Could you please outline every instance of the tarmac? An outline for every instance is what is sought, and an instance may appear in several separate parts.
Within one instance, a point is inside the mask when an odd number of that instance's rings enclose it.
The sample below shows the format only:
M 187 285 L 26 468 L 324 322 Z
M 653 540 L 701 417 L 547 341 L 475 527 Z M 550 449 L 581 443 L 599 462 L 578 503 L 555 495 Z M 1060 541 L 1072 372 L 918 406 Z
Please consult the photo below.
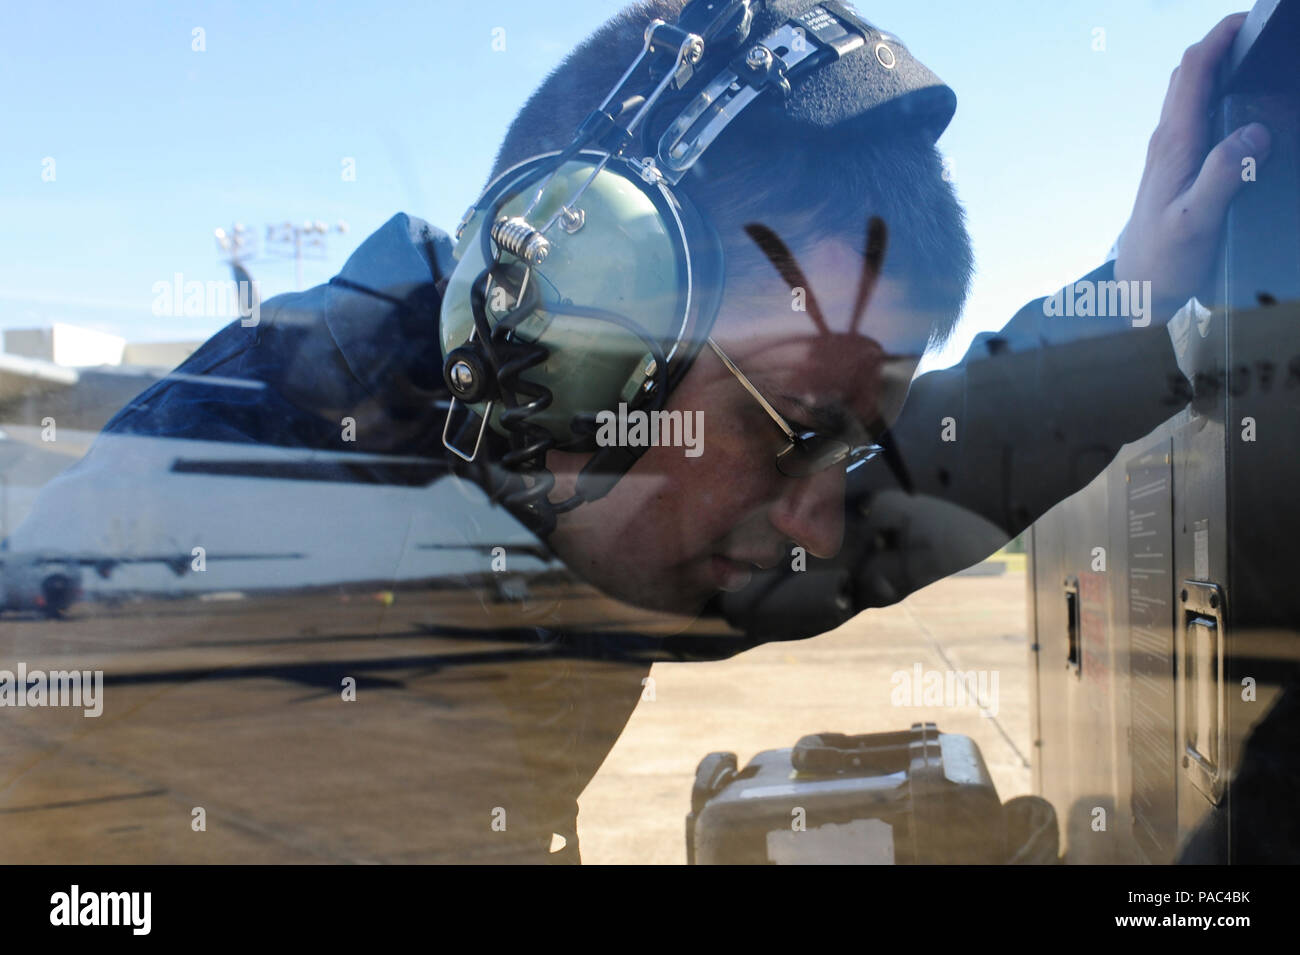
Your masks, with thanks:
M 969 735 L 977 744 L 1002 800 L 1032 792 L 1030 705 L 1025 574 L 1023 569 L 998 576 L 956 576 L 939 581 L 891 607 L 868 610 L 835 631 L 804 641 L 766 644 L 731 659 L 714 663 L 655 663 L 652 668 L 654 701 L 644 693 L 627 727 L 580 800 L 579 831 L 584 863 L 685 864 L 684 820 L 696 767 L 705 754 L 716 751 L 735 752 L 741 767 L 758 751 L 792 746 L 803 735 L 825 731 L 855 734 L 903 730 L 917 722 L 934 721 L 941 732 Z M 996 705 L 982 710 L 974 701 L 948 698 L 939 706 L 896 705 L 919 663 L 923 673 L 952 671 L 998 673 Z
M 501 699 L 517 700 L 556 675 L 516 640 L 447 629 L 447 619 L 481 619 L 486 608 L 457 594 L 349 594 L 77 606 L 66 621 L 8 618 L 0 622 L 0 670 L 103 670 L 103 715 L 92 719 L 73 707 L 0 707 L 0 861 L 16 863 L 508 862 L 510 853 L 494 851 L 487 820 L 519 794 L 534 740 L 552 744 L 546 709 L 502 710 Z M 863 733 L 899 730 L 924 720 L 976 741 L 1003 800 L 1031 790 L 1025 574 L 1014 569 L 998 576 L 957 576 L 934 584 L 892 607 L 867 611 L 839 629 L 809 640 L 768 644 L 718 663 L 654 663 L 644 683 L 637 667 L 573 660 L 562 672 L 566 692 L 593 692 L 618 715 L 634 705 L 631 720 L 606 757 L 603 743 L 580 753 L 600 768 L 579 799 L 578 827 L 584 863 L 684 863 L 684 820 L 696 766 L 709 751 L 731 751 L 743 762 L 759 750 L 789 746 L 812 731 Z M 982 701 L 908 700 L 900 695 L 926 675 L 951 671 L 994 673 Z M 574 600 L 574 614 L 604 620 L 604 607 Z M 654 621 L 632 617 L 624 630 L 653 629 Z M 480 780 L 499 779 L 488 792 Z

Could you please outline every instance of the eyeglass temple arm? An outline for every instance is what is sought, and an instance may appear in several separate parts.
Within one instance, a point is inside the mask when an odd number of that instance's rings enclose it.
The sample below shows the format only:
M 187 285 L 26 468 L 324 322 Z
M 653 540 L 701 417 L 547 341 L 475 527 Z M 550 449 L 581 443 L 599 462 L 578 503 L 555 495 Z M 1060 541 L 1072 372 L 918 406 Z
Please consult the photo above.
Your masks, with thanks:
M 714 352 L 727 368 L 781 428 L 791 442 L 798 442 L 798 437 L 786 421 L 752 384 L 748 379 L 723 351 L 711 336 L 706 340 Z

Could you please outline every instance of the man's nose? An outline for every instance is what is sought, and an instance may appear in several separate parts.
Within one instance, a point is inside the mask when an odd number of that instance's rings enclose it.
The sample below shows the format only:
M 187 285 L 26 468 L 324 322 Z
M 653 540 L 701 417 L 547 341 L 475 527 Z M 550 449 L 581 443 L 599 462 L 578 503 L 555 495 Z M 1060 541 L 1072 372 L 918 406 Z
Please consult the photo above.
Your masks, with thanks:
M 779 495 L 772 505 L 769 514 L 770 523 L 785 538 L 804 548 L 810 554 L 819 558 L 831 558 L 838 553 L 843 540 L 845 471 L 841 468 L 833 467 L 816 474 L 801 478 L 783 477 Z

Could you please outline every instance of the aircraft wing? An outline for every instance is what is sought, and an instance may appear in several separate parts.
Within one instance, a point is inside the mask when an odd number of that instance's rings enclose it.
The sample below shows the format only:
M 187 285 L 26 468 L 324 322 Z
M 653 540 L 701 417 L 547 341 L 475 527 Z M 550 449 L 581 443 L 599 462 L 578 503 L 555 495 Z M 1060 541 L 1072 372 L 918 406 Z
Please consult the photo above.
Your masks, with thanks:
M 194 555 L 185 551 L 161 554 L 117 555 L 91 554 L 69 555 L 51 555 L 38 557 L 35 563 L 56 563 L 75 562 L 84 566 L 93 567 L 101 578 L 108 579 L 114 569 L 120 564 L 160 563 L 168 567 L 177 577 L 187 573 Z M 301 559 L 305 556 L 301 553 L 221 553 L 205 553 L 204 560 L 270 560 Z
M 435 550 L 452 549 L 475 550 L 488 555 L 498 546 L 504 547 L 508 551 L 532 557 L 543 562 L 548 562 L 556 560 L 556 556 L 546 547 L 535 543 L 473 544 L 455 544 L 430 543 L 417 545 L 419 550 Z

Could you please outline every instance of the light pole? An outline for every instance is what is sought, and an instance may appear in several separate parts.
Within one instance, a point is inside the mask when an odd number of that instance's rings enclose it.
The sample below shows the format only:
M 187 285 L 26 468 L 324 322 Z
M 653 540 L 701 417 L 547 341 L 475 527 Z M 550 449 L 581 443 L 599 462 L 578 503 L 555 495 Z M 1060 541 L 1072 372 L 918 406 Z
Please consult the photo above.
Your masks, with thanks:
M 295 290 L 301 291 L 303 283 L 302 263 L 305 257 L 320 260 L 326 258 L 326 236 L 331 233 L 346 234 L 349 230 L 348 224 L 342 220 L 331 226 L 320 220 L 310 220 L 299 223 L 286 221 L 277 225 L 268 225 L 262 250 L 266 255 L 279 257 L 292 256 L 295 266 Z M 254 231 L 236 222 L 230 229 L 218 228 L 213 230 L 218 246 L 238 280 L 248 276 L 244 263 L 258 258 L 257 240 Z
M 243 223 L 237 222 L 228 231 L 223 228 L 216 228 L 213 233 L 219 248 L 226 256 L 228 263 L 234 266 L 240 265 L 243 261 L 256 255 L 256 240 L 253 232 L 245 227 Z
M 324 259 L 326 250 L 326 236 L 332 232 L 347 234 L 348 224 L 341 220 L 332 227 L 319 220 L 309 220 L 300 224 L 287 222 L 266 227 L 266 248 L 281 254 L 292 254 L 295 264 L 295 290 L 302 290 L 302 264 L 305 252 L 312 253 L 311 258 Z

